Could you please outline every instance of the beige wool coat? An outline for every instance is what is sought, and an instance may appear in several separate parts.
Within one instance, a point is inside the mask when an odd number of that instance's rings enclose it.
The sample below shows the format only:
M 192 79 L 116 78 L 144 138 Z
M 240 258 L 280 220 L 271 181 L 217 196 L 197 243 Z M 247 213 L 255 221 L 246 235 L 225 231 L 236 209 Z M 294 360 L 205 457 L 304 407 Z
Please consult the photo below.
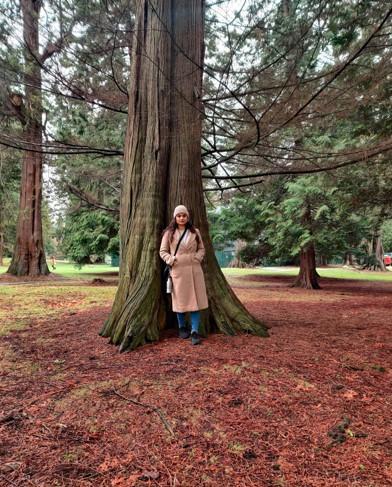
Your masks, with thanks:
M 205 250 L 199 229 L 195 229 L 199 238 L 199 242 L 196 241 L 196 234 L 189 231 L 186 242 L 182 241 L 175 257 L 174 255 L 180 236 L 178 229 L 174 234 L 171 244 L 169 238 L 170 231 L 166 231 L 162 239 L 160 249 L 160 257 L 171 267 L 171 274 L 173 286 L 172 293 L 172 307 L 174 312 L 187 312 L 200 310 L 208 308 L 208 301 L 203 271 L 201 265 L 203 259 L 205 254 Z

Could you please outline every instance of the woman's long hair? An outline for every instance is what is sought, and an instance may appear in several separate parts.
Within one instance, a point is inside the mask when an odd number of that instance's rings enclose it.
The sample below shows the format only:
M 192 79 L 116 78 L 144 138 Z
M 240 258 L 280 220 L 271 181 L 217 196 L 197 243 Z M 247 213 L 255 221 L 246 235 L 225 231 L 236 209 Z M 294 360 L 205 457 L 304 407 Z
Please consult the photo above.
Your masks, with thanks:
M 169 239 L 170 243 L 172 242 L 174 235 L 175 232 L 178 227 L 175 217 L 174 217 L 167 227 L 164 229 L 163 234 L 164 234 L 169 231 Z M 190 218 L 186 224 L 186 229 L 187 229 L 192 233 L 196 234 L 196 240 L 198 244 L 199 242 L 199 237 L 193 224 Z

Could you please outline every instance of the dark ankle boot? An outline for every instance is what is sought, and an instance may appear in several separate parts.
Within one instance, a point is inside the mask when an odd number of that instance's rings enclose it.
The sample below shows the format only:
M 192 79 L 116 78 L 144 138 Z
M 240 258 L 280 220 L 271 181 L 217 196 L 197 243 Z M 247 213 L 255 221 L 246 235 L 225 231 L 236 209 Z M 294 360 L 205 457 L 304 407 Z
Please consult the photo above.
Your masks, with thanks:
M 191 341 L 192 345 L 197 345 L 201 343 L 201 339 L 199 334 L 197 332 L 193 331 L 191 334 Z

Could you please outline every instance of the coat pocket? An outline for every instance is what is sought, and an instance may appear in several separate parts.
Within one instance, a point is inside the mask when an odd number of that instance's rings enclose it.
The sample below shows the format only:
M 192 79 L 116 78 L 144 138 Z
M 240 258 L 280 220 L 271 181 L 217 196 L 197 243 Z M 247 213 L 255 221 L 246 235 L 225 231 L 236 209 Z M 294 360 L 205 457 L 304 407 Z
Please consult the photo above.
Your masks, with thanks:
M 185 270 L 188 266 L 192 265 L 192 258 L 191 254 L 181 254 L 176 256 L 176 260 L 172 268 L 171 272 L 171 276 L 174 278 L 179 277 L 187 271 Z

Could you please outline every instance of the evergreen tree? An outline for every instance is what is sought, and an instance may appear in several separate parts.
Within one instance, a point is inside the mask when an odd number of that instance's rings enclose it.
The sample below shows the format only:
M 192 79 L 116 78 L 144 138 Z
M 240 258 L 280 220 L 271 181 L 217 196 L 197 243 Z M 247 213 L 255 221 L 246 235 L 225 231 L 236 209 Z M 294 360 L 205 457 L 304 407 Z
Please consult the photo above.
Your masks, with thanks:
M 18 160 L 18 154 L 11 150 L 6 148 L 0 148 L 0 265 L 3 265 L 3 256 L 12 256 L 13 243 L 15 242 L 16 230 L 16 220 L 18 204 L 20 177 L 20 160 Z
M 266 334 L 266 328 L 247 312 L 231 290 L 217 264 L 210 240 L 202 186 L 200 160 L 202 121 L 201 103 L 204 29 L 204 0 L 176 0 L 170 3 L 163 0 L 139 0 L 137 4 L 136 33 L 133 49 L 128 125 L 125 148 L 125 161 L 121 209 L 121 240 L 122 254 L 119 285 L 111 314 L 102 331 L 103 336 L 110 337 L 111 342 L 119 345 L 122 351 L 134 348 L 144 342 L 158 339 L 160 330 L 166 326 L 168 307 L 164 300 L 159 276 L 161 265 L 158 253 L 162 230 L 170 220 L 174 207 L 180 203 L 190 207 L 195 224 L 200 228 L 206 248 L 205 272 L 209 298 L 209 319 L 204 321 L 204 326 L 231 334 L 245 330 L 262 335 Z

